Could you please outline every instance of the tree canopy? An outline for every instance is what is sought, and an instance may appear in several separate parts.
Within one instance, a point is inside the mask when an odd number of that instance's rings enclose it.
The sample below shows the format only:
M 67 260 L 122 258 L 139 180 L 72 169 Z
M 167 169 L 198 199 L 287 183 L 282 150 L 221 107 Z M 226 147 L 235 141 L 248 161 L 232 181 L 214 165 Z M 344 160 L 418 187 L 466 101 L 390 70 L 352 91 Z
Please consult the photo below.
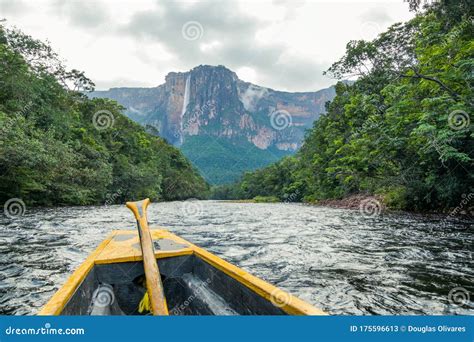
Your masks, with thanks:
M 115 102 L 107 99 L 90 99 L 83 93 L 93 89 L 94 85 L 80 70 L 67 70 L 58 56 L 48 44 L 34 39 L 17 30 L 10 30 L 0 25 L 0 197 L 3 202 L 11 198 L 20 198 L 29 205 L 65 205 L 107 203 L 116 203 L 148 197 L 157 200 L 170 200 L 205 196 L 208 186 L 192 165 L 179 151 L 160 138 L 149 134 L 140 126 L 122 114 L 122 107 Z
M 400 209 L 423 210 L 451 208 L 457 206 L 463 195 L 473 191 L 473 138 L 471 118 L 473 103 L 474 48 L 472 18 L 472 7 L 463 1 L 440 1 L 428 6 L 413 19 L 403 24 L 395 24 L 372 41 L 352 41 L 347 44 L 345 55 L 327 70 L 326 74 L 338 79 L 357 78 L 353 83 L 339 83 L 336 88 L 337 95 L 332 102 L 327 104 L 327 111 L 307 134 L 303 146 L 295 158 L 288 158 L 266 168 L 244 175 L 239 183 L 216 194 L 246 198 L 258 196 L 277 196 L 283 201 L 290 197 L 295 200 L 315 201 L 343 197 L 360 193 L 383 195 L 388 206 Z M 419 10 L 418 1 L 410 1 L 413 9 Z

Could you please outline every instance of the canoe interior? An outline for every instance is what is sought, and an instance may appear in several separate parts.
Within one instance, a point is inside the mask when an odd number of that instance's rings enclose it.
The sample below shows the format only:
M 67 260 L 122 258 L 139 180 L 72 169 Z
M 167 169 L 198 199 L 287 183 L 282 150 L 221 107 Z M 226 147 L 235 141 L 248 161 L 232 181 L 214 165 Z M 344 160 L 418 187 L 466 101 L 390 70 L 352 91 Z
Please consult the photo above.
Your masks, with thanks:
M 163 282 L 164 289 L 170 315 L 287 315 L 282 309 L 218 269 L 209 264 L 195 254 L 157 259 Z M 105 284 L 111 285 L 104 294 L 109 303 L 113 297 L 113 300 L 104 314 L 117 315 L 138 315 L 138 305 L 145 292 L 145 288 L 143 285 L 144 273 L 142 261 L 94 265 L 62 310 L 61 315 L 90 315 L 93 299 L 97 300 L 97 289 Z

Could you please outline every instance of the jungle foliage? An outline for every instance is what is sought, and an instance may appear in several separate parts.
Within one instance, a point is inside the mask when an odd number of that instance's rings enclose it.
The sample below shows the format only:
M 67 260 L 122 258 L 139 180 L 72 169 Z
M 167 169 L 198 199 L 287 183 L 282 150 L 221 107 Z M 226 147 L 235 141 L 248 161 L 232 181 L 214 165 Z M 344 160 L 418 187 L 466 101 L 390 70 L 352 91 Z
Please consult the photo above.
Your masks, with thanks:
M 205 196 L 208 185 L 181 152 L 167 143 L 162 139 L 149 134 L 139 125 L 133 122 L 122 114 L 122 109 L 116 102 L 105 99 L 89 99 L 83 94 L 94 89 L 94 84 L 79 70 L 66 70 L 59 57 L 48 44 L 34 39 L 17 30 L 11 30 L 0 26 L 0 200 L 4 202 L 11 198 L 20 198 L 29 205 L 79 205 L 103 203 L 122 203 L 126 200 L 133 200 L 149 197 L 155 200 L 170 200 Z
M 341 198 L 360 193 L 382 195 L 389 207 L 400 209 L 423 210 L 452 208 L 458 205 L 463 195 L 473 191 L 473 142 L 472 123 L 474 67 L 473 8 L 468 2 L 443 0 L 430 4 L 412 20 L 394 25 L 371 41 L 352 41 L 347 44 L 345 55 L 327 70 L 326 74 L 339 79 L 357 79 L 353 84 L 338 83 L 336 97 L 327 107 L 327 111 L 307 134 L 302 148 L 295 157 L 286 158 L 268 167 L 244 175 L 239 183 L 213 189 L 214 198 L 253 198 L 257 196 L 276 196 L 282 201 L 313 201 Z M 410 1 L 410 6 L 416 10 L 420 9 L 419 1 Z

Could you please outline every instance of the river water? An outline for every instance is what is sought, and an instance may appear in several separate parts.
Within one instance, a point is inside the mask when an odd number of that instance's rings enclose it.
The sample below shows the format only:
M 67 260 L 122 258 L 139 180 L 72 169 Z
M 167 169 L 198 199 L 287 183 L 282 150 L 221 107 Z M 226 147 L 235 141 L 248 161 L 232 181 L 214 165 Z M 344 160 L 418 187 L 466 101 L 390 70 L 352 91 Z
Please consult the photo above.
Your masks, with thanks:
M 296 204 L 263 204 L 208 201 L 186 201 L 151 204 L 148 215 L 151 226 L 162 226 L 257 276 L 294 294 L 331 314 L 474 314 L 474 228 L 472 222 L 439 216 L 427 216 L 399 213 L 366 216 L 355 210 L 337 209 Z M 35 314 L 66 279 L 70 274 L 105 237 L 112 229 L 135 229 L 135 223 L 130 212 L 123 206 L 48 208 L 28 209 L 23 216 L 12 220 L 2 215 L 0 219 L 0 314 Z

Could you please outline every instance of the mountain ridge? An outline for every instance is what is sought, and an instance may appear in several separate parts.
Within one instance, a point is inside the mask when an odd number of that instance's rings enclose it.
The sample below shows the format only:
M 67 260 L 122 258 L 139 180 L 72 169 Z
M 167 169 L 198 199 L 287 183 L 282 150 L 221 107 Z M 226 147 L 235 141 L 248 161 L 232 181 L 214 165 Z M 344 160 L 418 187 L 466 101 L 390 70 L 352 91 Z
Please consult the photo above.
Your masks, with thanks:
M 202 149 L 206 149 L 210 143 L 222 145 L 221 152 L 210 158 L 218 170 L 220 159 L 224 165 L 229 165 L 225 151 L 235 150 L 231 145 L 243 148 L 242 152 L 251 151 L 258 158 L 249 158 L 255 161 L 238 167 L 239 170 L 253 170 L 286 155 L 294 153 L 301 145 L 306 130 L 312 127 L 313 123 L 325 109 L 325 103 L 333 98 L 335 94 L 334 88 L 330 87 L 314 92 L 300 92 L 292 93 L 259 86 L 239 79 L 236 73 L 224 66 L 200 65 L 186 72 L 169 72 L 165 78 L 165 83 L 152 88 L 138 87 L 117 87 L 104 91 L 96 91 L 90 94 L 91 97 L 107 97 L 115 100 L 126 108 L 125 114 L 135 121 L 149 127 L 172 144 L 181 147 L 186 156 L 203 172 L 205 168 L 197 159 L 197 155 L 203 157 Z M 218 184 L 235 180 L 240 174 L 218 178 L 218 172 L 210 172 L 214 175 L 209 177 L 209 170 L 204 175 L 209 182 Z M 200 146 L 194 146 L 198 141 Z

